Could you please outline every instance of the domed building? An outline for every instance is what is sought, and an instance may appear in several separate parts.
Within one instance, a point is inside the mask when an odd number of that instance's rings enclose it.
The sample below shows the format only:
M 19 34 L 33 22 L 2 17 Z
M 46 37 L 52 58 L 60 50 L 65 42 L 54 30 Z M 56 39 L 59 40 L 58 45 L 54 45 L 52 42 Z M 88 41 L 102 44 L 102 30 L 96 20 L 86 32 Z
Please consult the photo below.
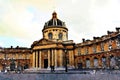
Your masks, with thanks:
M 116 31 L 107 31 L 107 34 L 100 37 L 93 37 L 93 40 L 87 40 L 83 39 L 83 42 L 79 43 L 74 43 L 73 40 L 68 40 L 68 29 L 65 24 L 65 22 L 64 22 L 59 19 L 58 20 L 57 13 L 55 12 L 52 13 L 52 18 L 48 21 L 47 21 L 43 27 L 42 32 L 43 36 L 40 40 L 36 41 L 34 41 L 30 48 L 16 46 L 18 47 L 14 48 L 11 45 L 11 48 L 0 48 L 0 69 L 5 69 L 6 67 L 10 67 L 12 71 L 14 67 L 14 71 L 15 70 L 15 66 L 20 66 L 24 67 L 24 69 L 30 68 L 34 69 L 50 69 L 50 67 L 54 67 L 56 70 L 59 69 L 63 69 L 67 70 L 67 68 L 72 69 L 97 69 L 120 69 L 120 27 L 116 28 Z M 17 64 L 14 64 L 13 66 L 13 61 Z
M 67 41 L 68 39 L 68 30 L 65 25 L 65 22 L 62 21 L 57 18 L 57 13 L 55 12 L 53 12 L 52 17 L 52 19 L 45 23 L 43 30 L 42 29 L 43 34 L 43 38 L 48 39 L 54 41 L 58 41 L 56 40 L 63 41 Z
M 72 67 L 74 67 L 74 54 L 73 50 L 74 48 L 74 44 L 72 40 L 68 40 L 68 29 L 65 24 L 66 23 L 58 19 L 57 14 L 56 12 L 53 12 L 52 17 L 52 19 L 51 19 L 45 23 L 45 24 L 42 31 L 43 35 L 43 38 L 38 41 L 36 41 L 32 44 L 33 56 L 33 68 L 41 68 L 39 69 L 44 68 L 48 69 L 51 67 L 49 66 L 53 66 L 57 69 L 58 68 L 64 68 L 65 64 L 66 66 L 66 60 L 67 62 L 67 66 L 71 68 Z
M 44 26 L 42 31 L 43 35 L 43 38 L 39 40 L 34 42 L 31 47 L 33 52 L 32 55 L 33 56 L 32 63 L 32 67 L 42 69 L 42 68 L 47 69 L 51 68 L 49 67 L 54 65 L 55 69 L 63 68 L 67 67 L 71 69 L 72 68 L 77 68 L 75 69 L 82 68 L 86 69 L 103 68 L 116 68 L 120 67 L 120 32 L 120 28 L 116 28 L 116 31 L 114 32 L 108 31 L 107 34 L 100 37 L 93 37 L 93 40 L 87 40 L 83 39 L 83 42 L 75 44 L 73 41 L 74 40 L 68 40 L 68 29 L 65 24 L 65 22 L 64 22 L 59 19 L 58 20 L 57 13 L 55 12 L 53 12 L 52 17 L 50 20 L 46 22 Z

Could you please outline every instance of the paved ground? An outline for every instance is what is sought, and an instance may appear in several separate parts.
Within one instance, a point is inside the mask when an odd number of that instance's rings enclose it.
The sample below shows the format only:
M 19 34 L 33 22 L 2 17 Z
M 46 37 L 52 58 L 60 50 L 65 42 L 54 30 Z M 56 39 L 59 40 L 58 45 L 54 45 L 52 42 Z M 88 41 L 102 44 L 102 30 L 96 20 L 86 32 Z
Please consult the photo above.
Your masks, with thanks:
M 105 71 L 103 72 L 99 71 L 95 73 L 94 71 L 84 71 L 86 72 L 82 71 L 70 71 L 66 73 L 67 72 L 61 71 L 57 71 L 52 73 L 49 71 L 44 71 L 46 72 L 41 73 L 43 72 L 36 72 L 38 73 L 34 72 L 29 73 L 27 72 L 28 73 L 25 72 L 20 74 L 12 73 L 0 73 L 0 80 L 120 80 L 120 71 L 114 71 L 108 72 L 110 71 Z

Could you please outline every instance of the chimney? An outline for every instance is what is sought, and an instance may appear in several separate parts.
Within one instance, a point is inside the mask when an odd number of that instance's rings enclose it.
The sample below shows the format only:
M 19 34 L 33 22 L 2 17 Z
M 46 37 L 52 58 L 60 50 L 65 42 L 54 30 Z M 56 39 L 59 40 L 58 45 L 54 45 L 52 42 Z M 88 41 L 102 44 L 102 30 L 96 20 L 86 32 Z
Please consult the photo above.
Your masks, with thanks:
M 15 47 L 18 49 L 19 47 L 20 46 Z
M 120 32 L 120 27 L 116 27 L 116 31 L 119 32 Z
M 97 37 L 93 37 L 93 40 L 97 39 L 95 38 Z
M 107 31 L 108 36 L 110 33 L 110 31 Z
M 13 47 L 14 46 L 11 46 L 11 50 Z
M 85 42 L 85 39 L 83 37 L 82 41 Z

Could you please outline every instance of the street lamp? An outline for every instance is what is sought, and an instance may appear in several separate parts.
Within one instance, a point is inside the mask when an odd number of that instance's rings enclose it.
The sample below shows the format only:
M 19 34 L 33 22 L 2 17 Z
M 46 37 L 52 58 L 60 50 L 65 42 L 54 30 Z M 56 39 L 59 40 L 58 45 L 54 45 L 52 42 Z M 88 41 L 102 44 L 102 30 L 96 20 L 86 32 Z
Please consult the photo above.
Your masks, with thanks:
M 67 63 L 67 49 L 65 49 L 65 72 L 68 72 Z

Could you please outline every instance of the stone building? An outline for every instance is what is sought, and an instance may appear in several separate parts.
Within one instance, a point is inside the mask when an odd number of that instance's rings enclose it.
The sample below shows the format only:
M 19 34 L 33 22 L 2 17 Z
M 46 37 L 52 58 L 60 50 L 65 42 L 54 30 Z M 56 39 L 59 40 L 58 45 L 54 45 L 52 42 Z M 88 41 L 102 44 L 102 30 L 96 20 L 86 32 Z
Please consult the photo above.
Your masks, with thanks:
M 67 66 L 70 67 L 74 67 L 74 51 L 73 51 L 75 43 L 74 44 L 72 40 L 68 40 L 68 29 L 65 24 L 66 23 L 62 21 L 57 18 L 57 14 L 55 11 L 52 15 L 52 19 L 51 19 L 47 22 L 46 22 L 42 31 L 43 35 L 43 38 L 38 41 L 36 41 L 32 44 L 33 56 L 33 68 L 50 68 L 50 66 L 54 66 L 56 68 L 64 68 L 65 64 L 66 56 L 67 58 L 67 63 L 68 61 Z M 66 53 L 64 52 L 67 51 Z
M 4 69 L 5 68 L 11 69 L 9 68 L 12 67 L 17 68 L 19 65 L 25 69 L 28 68 L 30 68 L 32 64 L 31 61 L 32 63 L 32 54 L 30 49 L 25 47 L 21 47 L 17 46 L 18 47 L 14 48 L 12 46 L 9 48 L 0 48 L 0 70 Z M 12 65 L 13 64 L 15 65 Z
M 80 43 L 76 44 L 75 49 L 75 64 L 76 68 L 80 67 L 78 65 L 82 66 L 82 68 L 89 68 L 87 69 L 92 68 L 119 68 L 120 66 L 120 28 L 116 28 L 116 30 L 117 31 L 113 32 L 108 31 L 107 34 L 108 35 L 104 35 L 100 37 L 93 37 L 93 40 L 85 40 L 84 38 L 82 43 Z
M 83 39 L 83 42 L 79 43 L 74 43 L 73 40 L 68 40 L 68 29 L 64 22 L 59 19 L 58 20 L 57 13 L 55 12 L 53 12 L 52 17 L 49 21 L 46 22 L 42 30 L 43 37 L 39 40 L 38 41 L 34 41 L 30 48 L 19 47 L 13 48 L 14 47 L 8 48 L 0 48 L 0 69 L 3 69 L 5 65 L 10 67 L 11 63 L 11 60 L 14 60 L 16 65 L 16 66 L 20 65 L 24 67 L 30 68 L 43 69 L 50 69 L 51 66 L 54 66 L 56 70 L 57 69 L 63 69 L 67 66 L 70 69 L 76 68 L 77 69 L 81 68 L 82 69 L 104 68 L 116 68 L 116 69 L 120 68 L 120 28 L 116 28 L 116 31 L 113 32 L 109 31 L 108 30 L 107 35 L 104 35 L 100 37 L 93 37 L 93 40 L 87 40 Z

